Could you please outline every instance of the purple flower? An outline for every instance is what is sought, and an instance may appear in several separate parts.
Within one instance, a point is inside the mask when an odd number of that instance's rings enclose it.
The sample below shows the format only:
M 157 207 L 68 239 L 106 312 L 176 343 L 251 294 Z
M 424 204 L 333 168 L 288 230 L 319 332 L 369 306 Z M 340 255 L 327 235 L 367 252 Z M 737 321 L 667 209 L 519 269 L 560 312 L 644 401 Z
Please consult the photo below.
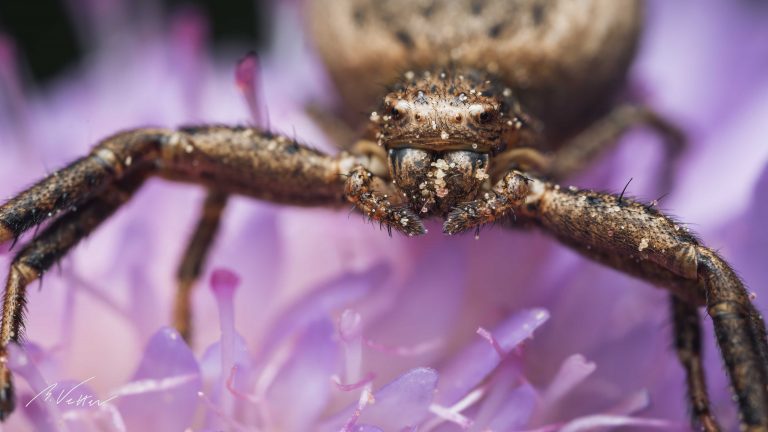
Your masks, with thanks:
M 126 208 L 68 256 L 39 289 L 29 289 L 28 342 L 8 354 L 19 391 L 18 412 L 8 421 L 8 430 L 165 430 L 308 431 L 599 430 L 622 426 L 679 430 L 687 427 L 683 372 L 671 348 L 667 293 L 588 261 L 537 232 L 487 230 L 479 237 L 444 238 L 436 224 L 422 239 L 390 238 L 346 212 L 281 207 L 233 198 L 209 264 L 210 282 L 202 281 L 194 297 L 196 337 L 192 349 L 169 327 L 174 270 L 204 193 L 198 188 L 151 181 Z M 97 140 L 120 129 L 146 125 L 174 126 L 192 122 L 245 123 L 251 118 L 332 152 L 332 146 L 302 111 L 305 103 L 331 97 L 321 67 L 295 29 L 302 26 L 292 5 L 276 6 L 274 47 L 255 68 L 250 59 L 235 72 L 239 50 L 209 58 L 205 17 L 193 10 L 176 13 L 164 29 L 156 17 L 130 23 L 123 12 L 127 2 L 94 2 L 79 26 L 92 55 L 42 93 L 22 84 L 12 39 L 0 36 L 0 194 L 10 196 L 39 177 L 85 152 Z M 662 202 L 730 261 L 755 293 L 758 306 L 767 311 L 768 205 L 764 199 L 768 181 L 768 81 L 767 8 L 754 3 L 722 0 L 650 1 L 646 38 L 632 74 L 650 104 L 682 125 L 692 141 L 678 170 L 674 192 Z M 638 130 L 574 183 L 587 187 L 620 190 L 631 176 L 630 193 L 649 201 L 661 194 L 654 188 L 661 155 L 656 137 Z M 713 339 L 710 320 L 705 318 L 708 380 L 715 412 L 724 425 L 737 425 L 737 416 Z M 12 255 L 5 253 L 0 260 L 5 269 Z

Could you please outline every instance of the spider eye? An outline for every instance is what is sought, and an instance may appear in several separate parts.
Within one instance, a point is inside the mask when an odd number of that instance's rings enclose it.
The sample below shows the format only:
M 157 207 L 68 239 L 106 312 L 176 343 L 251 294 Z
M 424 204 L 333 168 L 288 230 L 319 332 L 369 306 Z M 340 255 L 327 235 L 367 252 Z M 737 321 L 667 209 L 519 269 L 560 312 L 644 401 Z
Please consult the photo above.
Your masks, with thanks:
M 495 109 L 492 107 L 479 104 L 474 104 L 469 107 L 469 114 L 478 122 L 482 124 L 488 123 L 492 121 L 495 117 Z
M 390 116 L 393 120 L 399 120 L 403 118 L 409 109 L 409 106 L 407 102 L 402 100 L 400 100 L 391 107 L 389 112 Z

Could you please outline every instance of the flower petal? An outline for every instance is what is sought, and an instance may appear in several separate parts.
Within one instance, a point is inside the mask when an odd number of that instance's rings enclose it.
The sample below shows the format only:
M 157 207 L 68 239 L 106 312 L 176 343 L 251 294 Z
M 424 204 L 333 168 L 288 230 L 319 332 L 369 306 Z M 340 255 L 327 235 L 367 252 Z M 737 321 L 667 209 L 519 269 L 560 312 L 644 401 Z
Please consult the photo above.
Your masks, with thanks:
M 529 421 L 538 402 L 538 393 L 532 385 L 526 382 L 509 392 L 503 404 L 497 412 L 497 414 L 484 430 L 502 431 L 522 429 Z
M 373 403 L 366 406 L 357 420 L 362 424 L 369 424 L 388 431 L 398 431 L 404 428 L 416 426 L 427 417 L 438 380 L 438 372 L 429 368 L 417 368 L 406 373 L 383 387 L 373 395 Z M 323 431 L 338 431 L 352 415 L 357 406 L 356 404 L 342 411 L 319 429 Z
M 441 405 L 450 406 L 459 400 L 473 388 L 481 382 L 500 364 L 502 359 L 493 347 L 487 342 L 483 340 L 478 340 L 452 359 L 441 371 L 441 380 L 438 390 L 437 400 Z M 495 328 L 492 333 L 499 346 L 507 352 L 525 340 L 531 337 L 534 331 L 549 318 L 549 313 L 543 309 L 530 309 L 515 313 Z
M 559 432 L 595 432 L 608 429 L 626 427 L 641 427 L 645 429 L 679 430 L 685 426 L 664 420 L 641 418 L 635 418 L 622 416 L 608 415 L 594 415 L 592 416 L 583 417 L 569 422 L 560 429 Z
M 271 426 L 275 430 L 300 432 L 310 430 L 325 408 L 330 397 L 331 383 L 330 378 L 339 366 L 339 348 L 334 339 L 334 326 L 328 319 L 315 322 L 307 329 L 297 342 L 295 349 L 290 359 L 283 367 L 268 390 L 266 400 L 271 410 L 274 422 Z
M 442 240 L 428 241 L 429 247 L 414 264 L 415 270 L 400 289 L 391 290 L 392 296 L 386 299 L 378 299 L 381 304 L 388 304 L 386 312 L 377 318 L 375 323 L 365 329 L 366 338 L 374 341 L 373 346 L 393 347 L 395 352 L 405 346 L 423 346 L 436 347 L 444 344 L 443 338 L 455 329 L 465 298 L 465 293 L 469 286 L 467 282 L 466 258 L 467 252 L 463 248 L 439 247 L 444 244 Z M 414 366 L 413 359 L 405 359 L 389 356 L 371 356 L 367 367 L 386 376 L 386 370 L 404 370 Z M 431 359 L 416 350 L 416 355 L 421 364 L 428 363 Z M 425 350 L 429 354 L 438 354 L 440 350 Z M 396 376 L 392 372 L 387 376 Z
M 230 372 L 223 373 L 221 367 L 221 342 L 218 341 L 208 347 L 204 352 L 199 363 L 206 387 L 214 386 L 214 383 L 226 381 Z M 246 375 L 250 368 L 251 359 L 245 339 L 237 332 L 234 341 L 234 364 L 238 369 L 236 375 L 235 385 L 238 390 L 244 390 L 240 387 L 242 380 L 242 376 Z
M 33 358 L 43 355 L 42 349 L 32 344 L 26 344 L 23 349 L 15 344 L 9 345 L 8 364 L 13 372 L 24 378 L 36 394 L 22 394 L 19 398 L 19 406 L 34 426 L 36 431 L 58 431 L 66 429 L 87 432 L 87 431 L 120 432 L 126 430 L 121 416 L 109 401 L 115 397 L 101 400 L 87 384 L 93 377 L 79 381 L 61 381 L 48 384 L 44 380 Z
M 383 430 L 377 427 L 368 425 L 357 425 L 353 427 L 353 429 L 349 432 L 383 432 Z
M 271 326 L 272 330 L 262 345 L 261 358 L 266 357 L 287 337 L 293 333 L 302 329 L 315 320 L 326 317 L 333 311 L 361 298 L 372 290 L 380 286 L 385 280 L 389 269 L 383 264 L 377 264 L 360 273 L 352 272 L 346 273 L 330 281 L 324 283 L 312 292 L 306 295 L 282 313 L 276 323 Z
M 131 381 L 116 392 L 121 395 L 117 400 L 117 404 L 126 421 L 128 430 L 183 430 L 191 425 L 198 401 L 198 393 L 201 388 L 200 369 L 190 349 L 175 330 L 166 327 L 159 330 L 150 340 L 145 350 L 144 356 Z
M 564 396 L 585 379 L 596 369 L 595 363 L 587 362 L 583 355 L 575 354 L 570 356 L 566 359 L 548 387 L 543 393 L 542 398 L 542 406 L 554 407 Z

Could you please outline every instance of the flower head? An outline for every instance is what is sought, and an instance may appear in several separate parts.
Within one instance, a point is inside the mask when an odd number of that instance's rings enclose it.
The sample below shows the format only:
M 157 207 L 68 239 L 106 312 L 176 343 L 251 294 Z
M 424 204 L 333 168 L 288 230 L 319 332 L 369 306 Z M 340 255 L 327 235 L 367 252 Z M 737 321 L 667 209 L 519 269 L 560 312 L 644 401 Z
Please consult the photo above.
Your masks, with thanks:
M 343 211 L 287 208 L 233 198 L 209 264 L 209 282 L 202 281 L 194 297 L 196 335 L 192 349 L 169 327 L 174 269 L 198 211 L 202 190 L 152 180 L 124 210 L 69 255 L 38 291 L 30 288 L 27 342 L 8 354 L 19 390 L 19 412 L 8 423 L 18 430 L 159 430 L 316 431 L 589 430 L 628 426 L 677 430 L 687 424 L 682 370 L 670 348 L 668 293 L 589 262 L 541 234 L 493 229 L 473 237 L 443 238 L 437 226 L 421 239 L 390 238 Z M 207 49 L 205 16 L 189 10 L 174 15 L 168 28 L 153 27 L 159 20 L 128 22 L 120 12 L 127 4 L 115 1 L 113 6 L 94 8 L 82 25 L 98 41 L 89 59 L 40 95 L 22 91 L 11 39 L 0 37 L 0 146 L 0 191 L 7 197 L 40 176 L 82 154 L 98 139 L 123 128 L 147 125 L 173 126 L 193 122 L 259 123 L 331 152 L 333 147 L 303 111 L 306 103 L 331 97 L 321 67 L 294 30 L 301 27 L 292 5 L 277 6 L 275 49 L 237 63 L 241 53 L 210 59 Z M 645 100 L 683 125 L 691 141 L 675 177 L 676 189 L 661 204 L 691 223 L 711 247 L 721 250 L 757 294 L 757 305 L 767 311 L 765 270 L 768 204 L 761 198 L 768 183 L 768 148 L 764 142 L 768 109 L 768 78 L 757 72 L 767 58 L 763 20 L 768 11 L 760 5 L 720 0 L 650 1 L 648 33 L 632 76 L 643 84 Z M 653 200 L 661 152 L 654 137 L 639 131 L 621 142 L 617 150 L 576 181 L 581 186 L 619 190 L 632 177 L 631 193 Z M 724 424 L 738 423 L 707 319 L 707 375 L 715 411 Z M 76 389 L 59 401 L 60 389 Z M 4 254 L 0 261 L 6 267 L 12 255 Z

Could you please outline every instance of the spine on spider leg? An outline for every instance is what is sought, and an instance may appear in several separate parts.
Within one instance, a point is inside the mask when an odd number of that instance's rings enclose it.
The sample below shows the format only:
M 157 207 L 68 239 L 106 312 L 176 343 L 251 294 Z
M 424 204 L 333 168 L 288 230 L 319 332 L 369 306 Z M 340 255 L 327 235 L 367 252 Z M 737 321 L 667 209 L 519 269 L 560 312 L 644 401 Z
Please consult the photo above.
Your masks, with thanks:
M 566 188 L 532 179 L 530 186 L 531 192 L 523 205 L 518 210 L 523 217 L 540 225 L 566 245 L 596 261 L 659 286 L 666 288 L 685 301 L 702 306 L 706 304 L 705 290 L 697 280 L 696 254 L 699 242 L 686 227 L 663 215 L 651 207 L 620 196 L 573 188 Z
M 683 278 L 696 280 L 697 275 L 697 249 L 700 242 L 685 227 L 648 206 L 620 196 L 570 188 L 564 189 L 554 185 L 546 185 L 539 198 L 523 211 L 531 213 L 547 230 L 568 242 L 586 245 L 636 261 L 649 261 Z
M 159 137 L 165 133 L 157 130 L 136 130 L 117 134 L 100 142 L 89 155 L 78 159 L 67 166 L 53 173 L 0 206 L 0 243 L 16 238 L 27 230 L 60 213 L 76 207 L 105 190 L 108 186 L 128 173 L 145 166 L 147 162 L 152 160 L 159 144 Z

